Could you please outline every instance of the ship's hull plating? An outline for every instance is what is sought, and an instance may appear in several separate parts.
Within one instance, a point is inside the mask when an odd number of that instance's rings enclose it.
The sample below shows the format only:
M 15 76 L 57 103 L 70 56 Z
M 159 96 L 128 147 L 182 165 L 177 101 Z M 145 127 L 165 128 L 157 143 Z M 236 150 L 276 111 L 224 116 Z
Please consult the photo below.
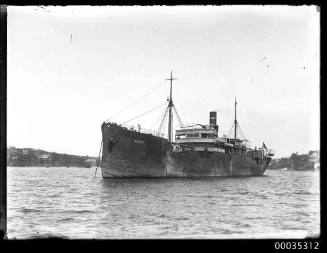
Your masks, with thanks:
M 151 135 L 128 130 L 115 124 L 102 124 L 103 148 L 101 165 L 103 178 L 146 178 L 169 177 L 208 177 L 231 176 L 259 176 L 263 175 L 271 159 L 270 157 L 264 157 L 264 159 L 255 159 L 250 156 L 231 154 L 216 152 L 198 152 L 194 151 L 180 152 L 176 152 L 172 150 L 172 146 L 165 139 Z

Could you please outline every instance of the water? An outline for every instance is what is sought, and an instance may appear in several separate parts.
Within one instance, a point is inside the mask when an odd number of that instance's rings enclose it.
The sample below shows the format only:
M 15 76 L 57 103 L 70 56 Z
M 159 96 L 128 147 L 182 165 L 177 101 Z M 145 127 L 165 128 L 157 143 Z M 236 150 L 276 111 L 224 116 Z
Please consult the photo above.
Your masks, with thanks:
M 8 167 L 8 237 L 20 239 L 48 236 L 59 236 L 71 238 L 96 238 L 100 239 L 121 238 L 302 238 L 320 232 L 320 199 L 319 172 L 275 171 L 267 171 L 263 177 L 187 179 L 127 179 L 103 180 L 98 172 L 98 177 L 93 179 L 95 169 L 79 168 L 44 168 Z

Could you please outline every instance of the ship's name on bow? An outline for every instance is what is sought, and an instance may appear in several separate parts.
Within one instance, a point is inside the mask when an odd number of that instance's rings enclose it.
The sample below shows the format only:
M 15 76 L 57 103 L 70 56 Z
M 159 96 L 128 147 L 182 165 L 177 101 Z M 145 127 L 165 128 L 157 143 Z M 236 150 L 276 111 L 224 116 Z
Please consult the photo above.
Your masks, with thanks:
M 142 140 L 134 140 L 135 143 L 144 143 L 144 141 Z

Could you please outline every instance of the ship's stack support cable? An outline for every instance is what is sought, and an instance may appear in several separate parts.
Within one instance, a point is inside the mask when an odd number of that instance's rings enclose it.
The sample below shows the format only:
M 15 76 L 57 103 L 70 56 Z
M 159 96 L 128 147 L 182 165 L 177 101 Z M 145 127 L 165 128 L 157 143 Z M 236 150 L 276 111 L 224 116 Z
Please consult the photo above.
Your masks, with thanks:
M 163 126 L 167 116 L 168 110 L 169 107 L 168 106 L 165 110 L 164 114 L 161 120 L 158 130 L 159 133 L 161 133 Z
M 239 124 L 237 124 L 238 128 L 240 131 L 239 131 L 241 134 L 244 140 L 245 138 L 245 136 L 242 131 Z M 234 129 L 235 124 L 233 123 L 228 135 L 230 137 L 232 129 Z
M 168 108 L 165 108 L 162 114 L 158 120 L 149 128 L 152 129 L 157 125 L 159 124 L 156 124 L 160 121 L 159 129 L 165 116 L 167 112 Z M 158 130 L 157 132 L 159 132 Z
M 162 115 L 160 115 L 160 117 L 155 121 L 154 122 L 149 128 L 149 129 L 153 129 L 156 125 L 158 125 L 159 122 L 161 122 L 162 118 L 164 115 L 166 109 L 164 110 Z
M 95 179 L 98 167 L 99 167 L 99 162 L 102 150 L 103 142 L 103 140 L 102 140 L 100 145 L 100 149 L 97 161 L 97 165 L 95 173 L 94 178 Z
M 161 130 L 163 134 L 165 133 L 164 130 L 165 130 L 168 117 L 167 118 L 166 116 L 164 121 L 162 131 L 161 129 L 160 132 L 161 134 Z
M 162 104 L 146 112 L 141 114 L 126 121 L 120 124 L 120 126 L 125 124 L 133 120 L 143 116 L 161 107 L 167 103 L 163 103 L 165 104 Z
M 238 125 L 238 127 L 240 130 L 241 136 L 242 134 L 243 139 L 245 139 L 245 136 L 242 131 L 240 127 L 240 125 Z
M 127 109 L 141 101 L 148 96 L 157 90 L 161 87 L 163 87 L 161 83 L 159 86 L 158 86 L 154 89 L 149 92 L 144 96 L 140 98 L 132 103 L 128 105 L 119 111 L 117 112 L 116 113 L 106 120 L 103 122 L 107 122 L 111 119 Z
M 161 121 L 157 132 L 162 133 L 162 130 L 165 129 L 165 125 L 167 120 L 167 114 L 169 110 L 169 105 L 165 110 L 163 117 L 162 115 L 162 119 Z M 180 127 L 184 127 L 184 123 L 182 121 L 180 116 L 179 115 L 175 106 L 172 106 L 173 109 L 177 117 Z
M 234 121 L 229 132 L 228 137 L 230 137 L 232 129 L 234 128 Z
M 175 106 L 173 106 L 174 111 L 176 115 L 180 125 L 180 127 L 184 127 L 184 125 L 179 115 Z
M 241 134 L 243 138 L 244 139 L 245 139 L 245 135 L 243 133 L 239 124 L 238 125 L 238 129 L 241 131 L 239 131 Z M 230 137 L 232 129 L 234 129 L 235 123 L 233 123 L 228 135 Z

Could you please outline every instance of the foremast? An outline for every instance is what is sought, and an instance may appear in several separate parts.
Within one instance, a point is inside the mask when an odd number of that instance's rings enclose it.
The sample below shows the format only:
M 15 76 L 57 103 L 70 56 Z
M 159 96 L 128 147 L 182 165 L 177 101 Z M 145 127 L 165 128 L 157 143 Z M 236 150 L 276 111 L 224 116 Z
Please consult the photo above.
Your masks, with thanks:
M 169 113 L 168 124 L 168 142 L 171 143 L 173 139 L 173 115 L 172 110 L 174 106 L 172 98 L 172 81 L 178 79 L 172 77 L 172 70 L 171 73 L 170 77 L 171 78 L 165 79 L 170 81 L 170 94 L 168 106 Z
M 236 109 L 237 105 L 236 96 L 235 99 L 235 112 L 234 127 L 234 146 L 236 145 L 237 131 L 237 123 L 238 125 L 237 120 L 237 116 Z

